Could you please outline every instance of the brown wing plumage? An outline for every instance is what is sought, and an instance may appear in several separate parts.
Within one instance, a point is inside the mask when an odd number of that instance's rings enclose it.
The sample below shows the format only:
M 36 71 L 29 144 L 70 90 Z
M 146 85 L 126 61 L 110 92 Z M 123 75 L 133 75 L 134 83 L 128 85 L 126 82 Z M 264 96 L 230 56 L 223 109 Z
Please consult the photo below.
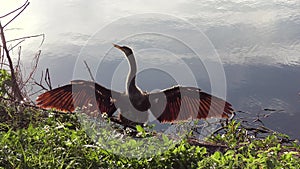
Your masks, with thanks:
M 120 93 L 107 89 L 103 87 L 96 83 L 88 81 L 80 80 L 76 80 L 71 82 L 71 84 L 60 87 L 44 93 L 37 97 L 37 105 L 43 108 L 53 108 L 57 109 L 61 111 L 67 111 L 72 112 L 76 107 L 80 107 L 87 106 L 91 112 L 96 110 L 102 112 L 100 113 L 106 112 L 110 117 L 116 110 L 116 106 L 115 108 L 114 102 L 120 95 Z
M 163 91 L 155 93 L 150 93 L 149 96 L 151 104 L 151 108 L 150 109 L 154 116 L 161 122 L 174 122 L 183 121 L 191 119 L 204 119 L 212 117 L 216 117 L 227 118 L 233 113 L 233 109 L 231 104 L 219 98 L 206 93 L 197 88 L 189 87 L 184 87 L 176 86 L 171 88 L 163 90 Z

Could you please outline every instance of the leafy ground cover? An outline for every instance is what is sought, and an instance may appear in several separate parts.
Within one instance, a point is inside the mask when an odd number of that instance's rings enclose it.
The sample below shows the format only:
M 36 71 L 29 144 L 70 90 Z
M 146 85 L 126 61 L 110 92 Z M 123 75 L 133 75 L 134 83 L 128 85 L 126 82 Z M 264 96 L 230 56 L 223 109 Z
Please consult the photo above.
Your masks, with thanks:
M 206 141 L 215 146 L 222 145 L 220 149 L 214 150 L 202 144 L 193 143 L 188 139 L 184 139 L 179 142 L 173 142 L 167 136 L 158 137 L 154 135 L 150 135 L 150 139 L 161 139 L 161 144 L 165 144 L 168 149 L 161 152 L 151 154 L 145 157 L 137 156 L 130 156 L 130 154 L 122 153 L 124 149 L 131 149 L 133 153 L 142 153 L 155 150 L 155 145 L 152 149 L 143 145 L 148 143 L 143 141 L 147 134 L 140 133 L 141 139 L 117 139 L 126 136 L 126 132 L 106 132 L 105 127 L 101 132 L 101 137 L 97 137 L 97 142 L 80 123 L 76 115 L 55 113 L 34 108 L 2 99 L 0 103 L 0 164 L 1 168 L 300 168 L 300 161 L 299 157 L 300 147 L 297 141 L 291 141 L 288 136 L 276 133 L 268 134 L 261 138 L 248 134 L 249 131 L 241 126 L 239 122 L 233 120 L 223 128 L 222 132 L 218 132 L 209 137 Z M 115 137 L 115 143 L 119 146 L 104 147 L 101 145 L 107 145 L 106 137 Z M 145 132 L 140 127 L 138 132 Z

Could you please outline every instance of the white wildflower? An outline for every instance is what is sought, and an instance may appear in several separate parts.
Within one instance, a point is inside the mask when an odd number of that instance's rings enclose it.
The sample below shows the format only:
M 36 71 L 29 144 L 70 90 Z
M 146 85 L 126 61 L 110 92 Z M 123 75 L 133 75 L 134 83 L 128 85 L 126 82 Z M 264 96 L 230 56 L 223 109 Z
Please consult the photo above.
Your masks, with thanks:
M 102 118 L 105 118 L 105 120 L 108 116 L 109 115 L 105 112 L 102 113 Z
M 50 130 L 50 126 L 49 125 L 45 125 L 43 129 L 47 132 Z

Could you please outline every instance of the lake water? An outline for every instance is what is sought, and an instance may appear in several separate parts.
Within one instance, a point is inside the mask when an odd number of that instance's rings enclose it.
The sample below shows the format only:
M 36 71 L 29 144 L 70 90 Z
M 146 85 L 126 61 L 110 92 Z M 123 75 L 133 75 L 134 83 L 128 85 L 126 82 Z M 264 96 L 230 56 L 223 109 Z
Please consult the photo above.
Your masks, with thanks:
M 239 0 L 221 1 L 189 1 L 185 0 L 163 1 L 155 1 L 151 0 L 139 1 L 132 0 L 115 2 L 92 0 L 88 2 L 76 0 L 60 1 L 42 1 L 34 0 L 23 14 L 8 27 L 13 29 L 6 32 L 7 39 L 43 33 L 46 37 L 44 43 L 40 47 L 41 39 L 37 38 L 28 39 L 23 44 L 22 58 L 25 68 L 29 70 L 32 57 L 37 50 L 42 49 L 38 72 L 49 68 L 51 73 L 53 86 L 66 84 L 72 79 L 91 79 L 82 61 L 86 60 L 98 82 L 107 87 L 124 92 L 125 80 L 128 69 L 127 63 L 122 52 L 112 48 L 112 43 L 130 46 L 135 52 L 139 68 L 138 85 L 143 89 L 149 91 L 166 88 L 176 84 L 188 86 L 196 86 L 206 91 L 226 99 L 233 104 L 235 109 L 251 113 L 247 116 L 255 117 L 258 113 L 268 113 L 263 109 L 276 109 L 269 117 L 262 119 L 266 126 L 274 130 L 286 133 L 295 138 L 300 138 L 300 46 L 300 1 L 276 0 L 265 1 L 253 0 L 243 1 Z M 23 1 L 10 2 L 1 0 L 0 16 L 5 13 L 21 5 Z M 38 73 L 35 78 L 40 78 Z

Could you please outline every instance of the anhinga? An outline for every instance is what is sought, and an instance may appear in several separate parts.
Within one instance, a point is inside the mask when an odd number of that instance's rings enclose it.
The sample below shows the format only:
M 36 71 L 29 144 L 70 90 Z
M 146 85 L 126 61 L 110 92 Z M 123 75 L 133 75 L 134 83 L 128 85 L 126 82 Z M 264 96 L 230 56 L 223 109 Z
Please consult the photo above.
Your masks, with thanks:
M 101 113 L 107 113 L 108 117 L 111 117 L 116 110 L 119 109 L 121 116 L 120 120 L 124 122 L 128 120 L 132 122 L 143 123 L 148 120 L 148 111 L 149 109 L 159 122 L 171 122 L 171 123 L 193 119 L 203 119 L 211 117 L 215 117 L 228 118 L 233 112 L 231 104 L 219 98 L 206 93 L 197 88 L 189 87 L 176 86 L 162 90 L 163 91 L 149 93 L 142 91 L 136 84 L 137 65 L 132 51 L 129 47 L 116 45 L 113 46 L 124 52 L 129 63 L 130 68 L 126 82 L 126 93 L 120 93 L 106 88 L 96 83 L 90 81 L 78 80 L 72 81 L 71 84 L 63 86 L 41 94 L 37 99 L 37 105 L 43 108 L 55 108 L 59 110 L 72 112 L 76 107 L 80 107 L 90 105 L 90 110 L 95 110 Z

